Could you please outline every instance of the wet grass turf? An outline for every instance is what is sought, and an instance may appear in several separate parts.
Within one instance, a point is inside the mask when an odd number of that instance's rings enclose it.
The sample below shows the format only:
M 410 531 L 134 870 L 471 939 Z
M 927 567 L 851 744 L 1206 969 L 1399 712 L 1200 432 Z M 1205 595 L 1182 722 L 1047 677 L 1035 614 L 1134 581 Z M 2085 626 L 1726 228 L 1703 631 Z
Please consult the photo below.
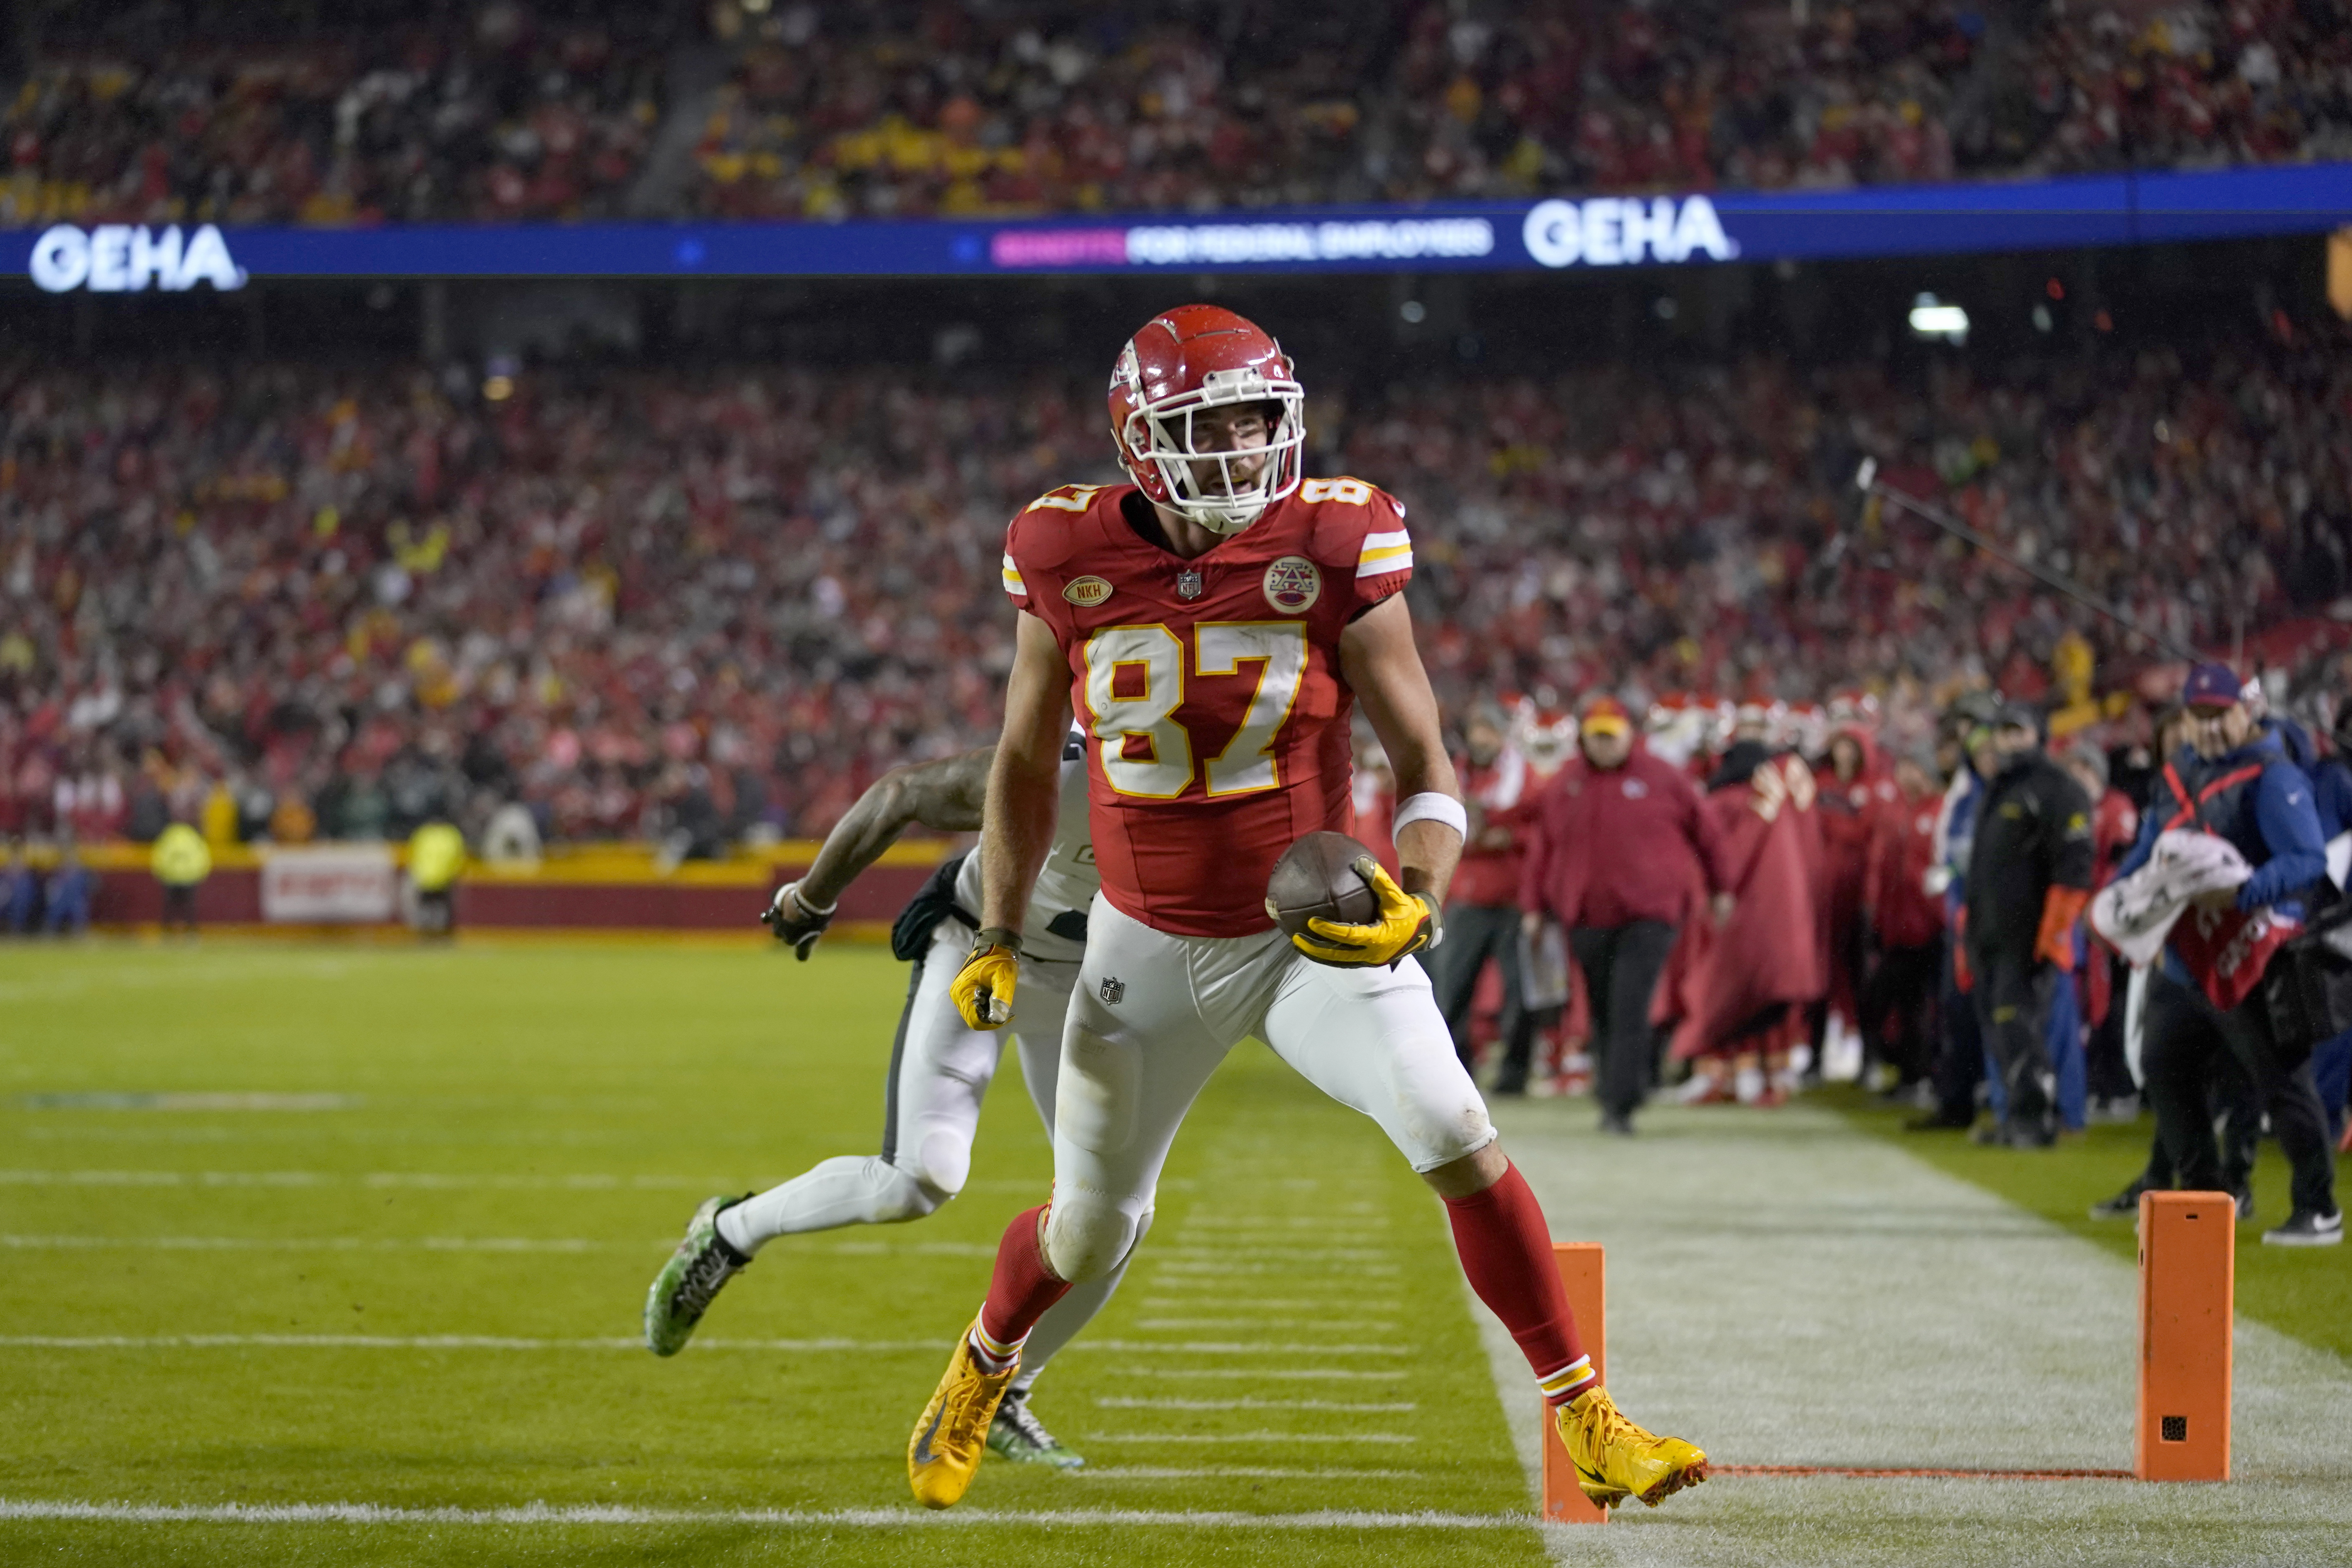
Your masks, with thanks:
M 2067 1140 L 2046 1151 L 2019 1151 L 1975 1146 L 1958 1131 L 1907 1133 L 1902 1127 L 1916 1111 L 1889 1109 L 1849 1085 L 1819 1091 L 1818 1100 L 1834 1106 L 1857 1126 L 1899 1142 L 1907 1152 L 2129 1259 L 2137 1256 L 2136 1228 L 2129 1219 L 2094 1221 L 2088 1215 L 2089 1206 L 2117 1193 L 2145 1167 L 2154 1124 L 2149 1114 L 2130 1124 L 2091 1126 L 2079 1140 Z M 2288 1167 L 2274 1141 L 2263 1141 L 2254 1173 L 2255 1218 L 2236 1227 L 2235 1289 L 2237 1312 L 2341 1356 L 2352 1355 L 2352 1248 L 2267 1247 L 2259 1240 L 2263 1230 L 2285 1221 L 2290 1212 Z
M 1045 1192 L 1051 1158 L 1011 1060 L 991 1097 L 967 1193 L 923 1224 L 780 1241 L 729 1289 L 702 1330 L 710 1342 L 846 1340 L 840 1349 L 699 1345 L 669 1363 L 626 1345 L 363 1346 L 316 1340 L 451 1335 L 556 1342 L 632 1341 L 646 1283 L 701 1196 L 767 1184 L 827 1155 L 871 1150 L 905 971 L 877 949 L 832 948 L 803 967 L 759 949 L 529 946 L 423 951 L 211 942 L 194 948 L 119 943 L 0 950 L 0 1500 L 177 1504 L 360 1502 L 414 1508 L 906 1509 L 906 1433 L 984 1285 L 1004 1219 Z M 966 1509 L 1510 1513 L 1528 1505 L 1437 1206 L 1369 1121 L 1327 1101 L 1258 1047 L 1244 1047 L 1210 1086 L 1171 1161 L 1151 1242 L 1118 1301 L 1040 1385 L 1037 1411 L 1092 1463 L 1078 1478 L 992 1462 Z M 711 1522 L 614 1524 L 68 1522 L 0 1517 L 0 1562 L 562 1563 L 1540 1563 L 1535 1531 L 995 1524 L 961 1528 Z M 1412 1406 L 1410 1410 L 1131 1408 L 1105 1399 L 1300 1399 Z M 335 1096 L 313 1100 L 75 1101 L 45 1096 Z M 284 1337 L 276 1342 L 153 1343 L 202 1335 Z M 1273 1380 L 1271 1371 L 1383 1375 Z

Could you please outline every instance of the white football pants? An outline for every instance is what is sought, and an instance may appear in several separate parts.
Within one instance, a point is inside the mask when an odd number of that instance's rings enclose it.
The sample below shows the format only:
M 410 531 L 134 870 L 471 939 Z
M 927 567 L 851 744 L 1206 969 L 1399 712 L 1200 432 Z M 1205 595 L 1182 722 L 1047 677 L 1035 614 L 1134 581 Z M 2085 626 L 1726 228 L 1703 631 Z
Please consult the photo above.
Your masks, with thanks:
M 1235 1043 L 1254 1034 L 1325 1093 L 1374 1120 L 1417 1171 L 1424 1173 L 1475 1153 L 1496 1137 L 1481 1097 L 1459 1061 L 1423 969 L 1412 958 L 1393 968 L 1337 969 L 1306 960 L 1278 930 L 1239 939 L 1187 937 L 1160 932 L 1122 913 L 1098 894 L 1088 914 L 1088 941 L 1064 1034 L 1055 1121 L 1055 1180 L 1046 1234 L 1047 1261 L 1061 1279 L 1087 1282 L 1121 1270 L 1150 1216 L 1158 1178 L 1181 1121 L 1207 1079 Z
M 1003 1031 L 978 1032 L 964 1025 L 949 990 L 970 949 L 971 932 L 951 918 L 936 928 L 929 952 L 914 968 L 894 1047 L 886 1095 L 885 1134 L 880 1156 L 837 1156 L 727 1211 L 729 1241 L 751 1252 L 778 1236 L 920 1219 L 957 1194 L 966 1183 L 982 1099 L 999 1067 L 1008 1036 L 1018 1048 L 1025 1085 L 1051 1137 L 1065 1015 L 1079 965 L 1024 961 L 1015 990 L 1015 1020 Z M 1100 1309 L 1118 1287 L 1116 1271 L 1066 1295 L 1036 1326 L 1023 1350 L 1024 1386 Z

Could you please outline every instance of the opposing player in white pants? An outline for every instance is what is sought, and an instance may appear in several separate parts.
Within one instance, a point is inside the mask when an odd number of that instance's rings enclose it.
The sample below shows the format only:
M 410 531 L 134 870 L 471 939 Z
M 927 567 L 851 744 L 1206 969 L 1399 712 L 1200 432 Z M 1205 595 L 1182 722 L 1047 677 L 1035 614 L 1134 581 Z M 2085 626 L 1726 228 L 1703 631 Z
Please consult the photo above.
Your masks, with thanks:
M 775 1237 L 922 1218 L 956 1195 L 966 1183 L 982 1101 L 1001 1061 L 1003 1036 L 969 1027 L 948 992 L 968 949 L 982 900 L 978 856 L 969 854 L 943 863 L 893 927 L 893 949 L 914 966 L 890 1060 L 881 1154 L 829 1158 L 777 1188 L 739 1199 L 714 1196 L 697 1209 L 683 1242 L 650 1289 L 645 1314 L 647 1346 L 666 1356 L 682 1349 L 720 1288 Z M 1064 1015 L 1086 942 L 1087 911 L 1099 883 L 1087 835 L 1084 763 L 1075 747 L 1063 770 L 1071 782 L 1022 936 L 1023 1020 L 1013 1032 L 1025 1085 L 1051 1136 Z M 945 832 L 977 828 L 993 747 L 938 763 L 898 769 L 875 784 L 835 827 L 805 876 L 780 890 L 765 919 L 804 961 L 829 923 L 841 891 L 913 823 Z M 1118 1287 L 1117 1272 L 1074 1290 L 1038 1323 L 1022 1380 L 997 1414 L 988 1441 L 1001 1456 L 1070 1468 L 1083 1461 L 1052 1436 L 1028 1408 L 1028 1392 L 1052 1355 L 1090 1320 Z

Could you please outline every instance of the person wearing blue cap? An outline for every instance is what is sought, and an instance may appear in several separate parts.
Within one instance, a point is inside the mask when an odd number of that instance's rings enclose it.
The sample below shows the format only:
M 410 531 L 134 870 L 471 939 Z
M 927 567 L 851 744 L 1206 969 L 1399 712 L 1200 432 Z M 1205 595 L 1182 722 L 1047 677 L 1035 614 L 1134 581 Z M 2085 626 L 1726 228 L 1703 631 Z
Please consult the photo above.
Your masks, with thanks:
M 2333 1152 L 2308 1060 L 2280 1048 L 2260 988 L 2277 933 L 2301 923 L 2306 896 L 2327 880 L 2324 841 L 2310 776 L 2290 761 L 2276 731 L 2265 729 L 2245 705 L 2237 676 L 2225 665 L 2208 662 L 2193 667 L 2182 691 L 2188 745 L 2166 761 L 2159 791 L 2118 874 L 2128 875 L 2147 862 L 2162 832 L 2177 829 L 2207 832 L 2231 843 L 2253 872 L 2243 885 L 2203 895 L 2173 928 L 2163 961 L 2149 975 L 2143 1066 L 2158 1131 L 2182 1186 L 2190 1190 L 2226 1190 L 2213 1126 L 2208 1118 L 2207 1088 L 2221 1057 L 2232 1058 L 2251 1079 L 2292 1168 L 2293 1212 L 2287 1221 L 2263 1235 L 2266 1244 L 2309 1247 L 2340 1244 L 2344 1229 L 2333 1186 Z M 2217 942 L 2211 933 L 2228 935 L 2233 917 L 2239 918 L 2238 937 Z

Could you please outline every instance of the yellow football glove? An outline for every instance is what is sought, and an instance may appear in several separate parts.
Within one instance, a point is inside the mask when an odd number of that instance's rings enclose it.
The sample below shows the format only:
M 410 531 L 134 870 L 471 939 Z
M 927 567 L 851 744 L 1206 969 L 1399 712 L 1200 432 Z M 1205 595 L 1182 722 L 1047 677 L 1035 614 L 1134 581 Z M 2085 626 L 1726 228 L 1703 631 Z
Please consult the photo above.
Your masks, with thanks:
M 1003 928 L 987 928 L 977 932 L 972 949 L 950 986 L 951 996 L 966 1026 L 978 1030 L 994 1030 L 1010 1021 L 1020 957 L 1017 932 Z
M 1441 931 L 1437 907 L 1423 894 L 1407 894 L 1372 857 L 1360 855 L 1352 865 L 1372 889 L 1379 902 L 1379 919 L 1369 924 L 1348 924 L 1318 918 L 1308 921 L 1307 931 L 1294 934 L 1291 940 L 1298 951 L 1314 961 L 1336 967 L 1392 966 L 1405 956 L 1434 945 Z

